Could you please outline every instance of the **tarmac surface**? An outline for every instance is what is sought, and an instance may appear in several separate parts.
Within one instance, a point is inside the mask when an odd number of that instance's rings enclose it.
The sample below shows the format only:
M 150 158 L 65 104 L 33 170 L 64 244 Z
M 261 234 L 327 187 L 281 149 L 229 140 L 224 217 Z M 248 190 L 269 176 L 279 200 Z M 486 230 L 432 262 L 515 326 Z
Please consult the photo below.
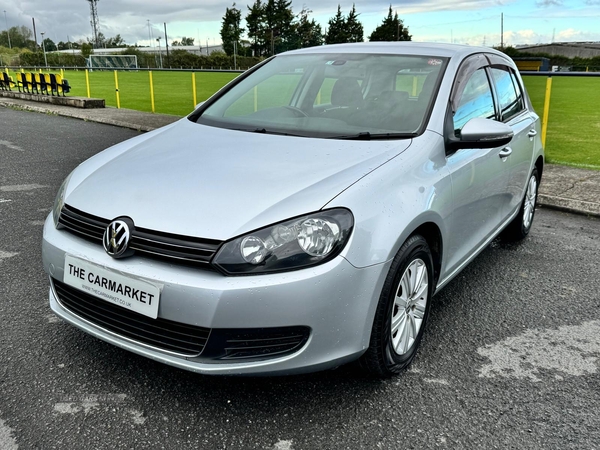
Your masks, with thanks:
M 233 378 L 201 376 L 166 366 L 114 347 L 81 332 L 56 318 L 48 307 L 48 280 L 41 268 L 41 229 L 62 180 L 76 165 L 110 145 L 137 135 L 136 131 L 66 118 L 0 108 L 0 416 L 0 449 L 34 449 L 206 448 L 296 450 L 302 449 L 449 448 L 528 448 L 594 449 L 600 441 L 600 276 L 600 219 L 540 208 L 529 237 L 520 244 L 507 244 L 498 239 L 435 297 L 423 344 L 411 369 L 390 380 L 369 379 L 351 365 L 318 374 L 276 378 Z
M 424 340 L 411 369 L 387 381 L 368 378 L 350 364 L 331 371 L 295 377 L 261 378 L 208 377 L 185 372 L 121 350 L 84 333 L 57 318 L 48 307 L 48 279 L 41 267 L 41 229 L 61 182 L 75 166 L 108 146 L 140 134 L 134 130 L 71 119 L 0 108 L 0 356 L 0 449 L 222 449 L 312 450 L 317 449 L 449 449 L 538 448 L 594 449 L 600 441 L 600 277 L 600 223 L 599 219 L 542 208 L 537 211 L 529 238 L 515 245 L 496 240 L 434 298 Z
M 600 217 L 600 171 L 547 164 L 545 168 L 538 201 L 542 205 L 561 210 Z M 0 97 L 0 106 L 81 119 L 87 121 L 108 124 L 140 131 L 149 131 L 169 124 L 181 118 L 170 115 L 148 113 L 125 109 L 118 109 L 109 107 L 98 109 L 80 109 L 66 106 L 42 104 L 32 101 L 4 98 Z

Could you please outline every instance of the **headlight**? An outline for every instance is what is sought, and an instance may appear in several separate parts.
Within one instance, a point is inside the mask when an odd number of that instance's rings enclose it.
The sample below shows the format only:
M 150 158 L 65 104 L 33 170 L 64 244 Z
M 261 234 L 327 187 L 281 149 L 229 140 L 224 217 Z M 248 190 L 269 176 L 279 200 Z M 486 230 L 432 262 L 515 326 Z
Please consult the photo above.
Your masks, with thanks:
M 225 272 L 233 275 L 267 273 L 294 270 L 323 263 L 338 255 L 347 243 L 353 226 L 353 215 L 348 209 L 331 209 L 296 218 L 264 228 L 234 239 L 224 244 L 213 260 L 213 264 Z
M 52 212 L 53 212 L 53 218 L 55 227 L 58 228 L 59 219 L 61 211 L 64 205 L 64 195 L 68 184 L 72 174 L 72 171 L 66 178 L 61 185 L 56 196 Z

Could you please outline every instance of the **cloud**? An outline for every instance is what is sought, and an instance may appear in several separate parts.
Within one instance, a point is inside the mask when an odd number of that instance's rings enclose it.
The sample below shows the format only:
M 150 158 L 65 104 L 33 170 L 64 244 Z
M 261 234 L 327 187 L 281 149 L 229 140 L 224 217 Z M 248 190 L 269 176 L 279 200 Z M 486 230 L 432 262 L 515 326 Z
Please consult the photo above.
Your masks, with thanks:
M 536 2 L 536 5 L 540 7 L 560 6 L 563 4 L 563 0 L 540 0 Z

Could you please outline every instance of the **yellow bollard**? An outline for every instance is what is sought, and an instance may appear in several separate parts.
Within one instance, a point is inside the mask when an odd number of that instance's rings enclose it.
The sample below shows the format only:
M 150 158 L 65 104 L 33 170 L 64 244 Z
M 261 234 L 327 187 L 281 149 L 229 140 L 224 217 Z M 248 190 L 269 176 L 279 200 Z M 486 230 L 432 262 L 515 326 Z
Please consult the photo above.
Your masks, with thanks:
M 254 96 L 254 111 L 255 113 L 258 109 L 258 95 L 257 86 L 255 86 L 253 90 Z
M 150 94 L 151 100 L 151 104 L 152 112 L 155 113 L 155 104 L 154 95 L 153 80 L 153 76 L 152 71 L 149 71 Z
M 321 95 L 321 88 L 318 92 L 316 102 L 317 105 L 321 105 L 322 98 Z
M 195 109 L 196 106 L 198 102 L 197 101 L 196 79 L 196 78 L 195 74 L 196 73 L 192 72 L 192 81 L 193 99 L 193 108 Z
M 61 68 L 61 78 L 65 79 L 64 78 L 64 70 L 65 69 Z
M 114 71 L 115 85 L 115 90 L 116 98 L 117 108 L 120 109 L 120 97 L 118 83 L 118 75 L 116 70 Z
M 546 139 L 548 122 L 549 118 L 550 100 L 551 94 L 552 78 L 550 75 L 547 80 L 545 98 L 543 115 L 542 124 L 542 134 L 541 138 L 542 142 L 542 146 L 545 148 Z
M 91 98 L 90 84 L 89 77 L 89 73 L 88 69 L 85 70 L 85 74 L 87 93 L 87 98 Z
M 415 76 L 413 76 L 412 94 L 413 97 L 416 97 L 417 95 L 418 78 Z

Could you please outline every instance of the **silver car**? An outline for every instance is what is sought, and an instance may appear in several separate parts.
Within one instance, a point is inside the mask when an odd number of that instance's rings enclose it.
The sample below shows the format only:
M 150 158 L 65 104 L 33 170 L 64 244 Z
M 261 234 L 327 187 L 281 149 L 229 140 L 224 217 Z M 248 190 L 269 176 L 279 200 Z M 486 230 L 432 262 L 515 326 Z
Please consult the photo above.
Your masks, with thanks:
M 111 147 L 79 165 L 63 182 L 43 230 L 43 265 L 50 278 L 50 306 L 58 316 L 93 336 L 133 352 L 167 364 L 205 374 L 285 374 L 321 370 L 359 359 L 363 367 L 380 377 L 396 374 L 411 362 L 421 342 L 433 297 L 500 233 L 513 240 L 525 238 L 531 229 L 544 161 L 539 122 L 515 66 L 505 55 L 490 48 L 414 43 L 361 43 L 304 49 L 278 55 L 238 77 L 183 120 Z

